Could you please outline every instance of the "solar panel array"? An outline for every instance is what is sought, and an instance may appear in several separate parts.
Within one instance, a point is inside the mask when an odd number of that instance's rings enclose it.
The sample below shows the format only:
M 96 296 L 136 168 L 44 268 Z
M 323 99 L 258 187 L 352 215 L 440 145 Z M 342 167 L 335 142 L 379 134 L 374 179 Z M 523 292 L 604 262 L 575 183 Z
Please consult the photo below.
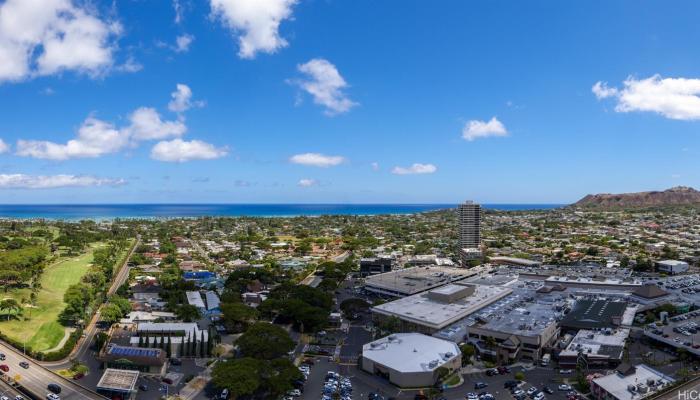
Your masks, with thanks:
M 158 357 L 162 350 L 158 349 L 138 348 L 133 347 L 111 346 L 108 352 L 113 355 L 124 356 L 154 357 Z

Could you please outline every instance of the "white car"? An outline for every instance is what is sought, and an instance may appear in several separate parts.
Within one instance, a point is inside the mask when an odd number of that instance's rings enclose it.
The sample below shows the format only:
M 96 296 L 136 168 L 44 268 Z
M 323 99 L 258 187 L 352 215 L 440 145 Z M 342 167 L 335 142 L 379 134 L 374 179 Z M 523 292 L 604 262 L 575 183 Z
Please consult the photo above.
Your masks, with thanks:
M 561 384 L 558 386 L 558 390 L 563 391 L 570 391 L 572 387 L 566 384 Z
M 0 400 L 11 400 L 6 396 L 0 396 Z
M 572 374 L 573 372 L 573 370 L 569 369 L 563 369 L 559 371 L 559 373 L 565 375 Z
M 538 392 L 534 397 L 533 399 L 536 400 L 544 400 L 545 398 L 544 394 L 542 392 Z
M 60 397 L 57 395 L 53 393 L 49 393 L 46 395 L 46 399 L 49 400 L 60 400 Z
M 298 397 L 302 395 L 301 394 L 300 390 L 296 389 L 294 389 L 287 393 L 290 395 L 294 397 Z

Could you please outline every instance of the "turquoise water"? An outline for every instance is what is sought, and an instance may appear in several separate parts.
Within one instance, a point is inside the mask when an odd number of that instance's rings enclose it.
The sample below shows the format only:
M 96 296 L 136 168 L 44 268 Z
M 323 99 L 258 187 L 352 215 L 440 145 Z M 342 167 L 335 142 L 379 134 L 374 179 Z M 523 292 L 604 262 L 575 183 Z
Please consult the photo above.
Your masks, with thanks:
M 0 217 L 9 218 L 36 218 L 69 220 L 92 219 L 137 218 L 167 218 L 213 216 L 248 216 L 271 217 L 300 216 L 406 214 L 451 208 L 455 208 L 457 204 L 113 204 L 91 205 L 0 205 Z M 486 209 L 509 210 L 541 210 L 562 207 L 558 204 L 483 204 Z

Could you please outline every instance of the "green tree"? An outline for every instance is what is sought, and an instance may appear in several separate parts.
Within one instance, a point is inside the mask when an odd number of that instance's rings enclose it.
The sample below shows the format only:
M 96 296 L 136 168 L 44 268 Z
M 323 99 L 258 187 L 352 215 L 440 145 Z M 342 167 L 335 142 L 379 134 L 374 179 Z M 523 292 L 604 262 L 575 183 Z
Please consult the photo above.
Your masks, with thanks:
M 294 343 L 285 330 L 278 326 L 269 323 L 259 322 L 252 325 L 236 342 L 242 354 L 246 357 L 251 357 L 259 359 L 266 359 L 268 360 L 285 356 L 294 348 Z
M 223 303 L 220 308 L 223 315 L 223 322 L 226 329 L 232 332 L 241 332 L 245 330 L 249 323 L 257 319 L 258 314 L 257 310 L 242 303 Z
M 260 360 L 249 358 L 241 358 L 218 363 L 212 369 L 212 381 L 216 387 L 223 389 L 228 389 L 231 395 L 236 398 L 253 394 L 257 391 L 261 384 L 260 374 L 261 366 Z

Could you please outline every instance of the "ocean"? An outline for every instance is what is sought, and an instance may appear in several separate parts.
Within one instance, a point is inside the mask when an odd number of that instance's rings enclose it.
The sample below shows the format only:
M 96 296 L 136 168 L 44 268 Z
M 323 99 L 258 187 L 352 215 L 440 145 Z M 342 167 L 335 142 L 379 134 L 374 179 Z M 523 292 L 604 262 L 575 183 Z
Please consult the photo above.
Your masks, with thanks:
M 285 217 L 296 216 L 407 214 L 451 208 L 455 208 L 457 204 L 90 204 L 82 205 L 72 204 L 70 205 L 0 205 L 0 218 L 18 219 L 23 218 L 38 218 L 60 220 L 101 220 L 121 218 L 177 218 L 211 216 Z M 523 210 L 542 210 L 563 207 L 559 204 L 482 204 L 485 209 L 514 211 Z

